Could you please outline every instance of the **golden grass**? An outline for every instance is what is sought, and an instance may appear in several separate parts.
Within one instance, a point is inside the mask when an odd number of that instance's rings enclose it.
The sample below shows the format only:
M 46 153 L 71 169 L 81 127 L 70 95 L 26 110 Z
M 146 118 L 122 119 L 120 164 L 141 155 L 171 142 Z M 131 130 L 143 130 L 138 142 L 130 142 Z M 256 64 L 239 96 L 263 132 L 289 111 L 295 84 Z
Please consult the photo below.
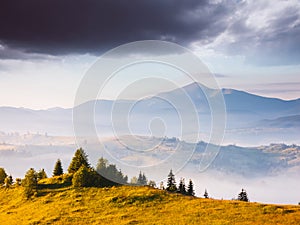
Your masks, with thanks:
M 0 225 L 19 224 L 79 224 L 107 224 L 111 225 L 116 224 L 203 224 L 273 224 L 291 224 L 300 225 L 300 206 L 291 206 L 273 205 L 223 200 L 202 199 L 184 196 L 177 194 L 170 194 L 166 192 L 148 187 L 124 187 L 100 188 L 91 188 L 75 189 L 66 187 L 50 189 L 44 189 L 40 196 L 36 197 L 31 200 L 26 200 L 23 196 L 21 187 L 8 189 L 0 188 Z

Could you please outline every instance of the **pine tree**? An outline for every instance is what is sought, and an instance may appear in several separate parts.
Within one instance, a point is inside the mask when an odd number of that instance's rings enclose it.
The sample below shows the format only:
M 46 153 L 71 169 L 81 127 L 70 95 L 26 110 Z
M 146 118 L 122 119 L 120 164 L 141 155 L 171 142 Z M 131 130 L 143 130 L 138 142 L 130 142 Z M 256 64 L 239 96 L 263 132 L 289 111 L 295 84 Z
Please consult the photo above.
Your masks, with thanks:
M 209 199 L 209 196 L 207 191 L 206 188 L 203 196 L 205 196 L 203 197 L 207 199 L 208 197 Z
M 241 201 L 249 202 L 248 196 L 247 195 L 246 190 L 242 189 L 243 190 L 239 193 L 238 198 L 238 200 Z
M 78 171 L 81 166 L 85 166 L 85 167 L 89 168 L 90 166 L 88 162 L 87 155 L 82 148 L 76 150 L 74 157 L 73 157 L 68 169 L 69 174 L 70 173 L 74 173 Z
M 187 191 L 188 195 L 193 196 L 195 195 L 194 190 L 193 183 L 191 179 L 189 181 L 188 190 Z
M 37 174 L 38 181 L 39 180 L 47 178 L 47 175 L 44 169 L 41 169 Z
M 93 168 L 89 168 L 84 165 L 82 165 L 78 171 L 74 174 L 72 181 L 73 186 L 76 187 L 96 187 L 107 186 L 111 186 L 111 182 L 108 181 L 102 178 Z
M 184 194 L 185 196 L 186 192 L 185 182 L 184 178 L 181 178 L 180 181 L 178 188 L 179 189 L 179 193 Z
M 173 174 L 172 169 L 171 169 L 168 176 L 167 186 L 166 190 L 172 192 L 176 192 L 177 190 L 175 178 L 175 175 Z
M 105 176 L 103 175 L 105 174 L 108 163 L 108 160 L 103 158 L 102 156 L 98 161 L 96 168 L 96 171 L 101 175 Z
M 24 179 L 23 178 L 22 184 L 24 188 L 24 193 L 28 200 L 29 198 L 37 193 L 37 175 L 36 171 L 32 168 L 27 171 L 27 172 Z
M 147 185 L 147 179 L 144 173 L 142 174 L 141 170 L 140 172 L 137 180 L 137 184 L 140 185 Z
M 0 168 L 0 185 L 3 184 L 4 184 L 5 179 L 7 176 L 6 172 L 5 172 L 4 168 Z
M 84 165 L 82 165 L 75 173 L 72 180 L 72 183 L 74 187 L 88 187 L 89 185 L 88 186 L 89 177 L 89 173 L 88 168 Z
M 59 176 L 63 174 L 63 170 L 61 161 L 59 158 L 56 162 L 53 172 L 53 176 Z

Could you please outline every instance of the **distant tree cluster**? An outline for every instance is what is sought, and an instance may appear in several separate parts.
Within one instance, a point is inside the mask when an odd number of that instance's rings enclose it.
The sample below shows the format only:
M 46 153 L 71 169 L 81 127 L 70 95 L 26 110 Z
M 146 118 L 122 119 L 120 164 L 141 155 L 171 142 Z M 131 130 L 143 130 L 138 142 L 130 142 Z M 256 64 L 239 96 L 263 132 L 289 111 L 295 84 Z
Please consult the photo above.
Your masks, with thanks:
M 69 173 L 73 174 L 73 176 L 72 183 L 74 187 L 103 187 L 117 185 L 119 184 L 115 182 L 106 178 L 100 174 L 89 164 L 87 155 L 82 148 L 81 148 L 76 151 L 74 156 L 69 166 L 68 171 Z M 109 165 L 108 166 L 109 168 L 113 168 Z M 101 159 L 98 161 L 102 161 Z M 116 170 L 115 166 L 113 166 Z
M 165 190 L 170 191 L 168 192 L 180 193 L 184 195 L 195 196 L 194 187 L 193 183 L 191 179 L 189 181 L 188 186 L 186 189 L 185 183 L 185 179 L 183 178 L 181 178 L 179 184 L 177 188 L 176 184 L 175 175 L 174 175 L 172 170 L 169 171 L 167 182 L 167 186 Z M 163 183 L 161 183 L 160 188 L 163 189 L 164 189 Z
M 147 179 L 144 173 L 142 174 L 141 170 L 140 172 L 137 180 L 137 184 L 140 185 L 147 185 Z
M 98 162 L 96 168 L 97 173 L 98 173 L 105 178 L 117 183 L 122 184 L 126 184 L 128 181 L 128 177 L 122 173 L 122 171 L 117 169 L 116 165 L 112 164 L 109 164 L 107 160 L 102 157 L 98 160 Z
M 107 163 L 109 162 L 102 157 L 98 161 L 96 168 L 95 170 L 88 162 L 88 156 L 82 148 L 76 150 L 74 155 L 68 168 L 68 173 L 64 174 L 61 160 L 59 158 L 56 162 L 53 171 L 53 179 L 56 179 L 58 182 L 63 181 L 67 181 L 67 185 L 72 185 L 76 188 L 87 187 L 105 187 L 116 186 L 120 184 L 128 184 L 128 176 L 123 174 L 122 171 L 117 169 L 116 165 Z M 22 186 L 24 189 L 24 193 L 27 199 L 29 199 L 33 196 L 39 195 L 38 194 L 43 182 L 42 180 L 47 178 L 47 175 L 44 169 L 40 169 L 38 172 L 31 168 L 26 173 L 24 179 L 16 178 L 15 181 L 15 186 Z M 166 189 L 161 181 L 159 188 L 174 193 L 178 193 L 190 196 L 195 196 L 194 185 L 192 180 L 190 179 L 186 187 L 185 178 L 181 178 L 177 187 L 175 176 L 171 168 L 168 176 Z M 155 181 L 147 179 L 146 175 L 140 171 L 138 176 L 131 179 L 130 184 L 142 186 L 147 185 L 152 187 L 156 187 Z M 5 172 L 4 168 L 0 168 L 0 187 L 3 186 L 7 188 L 11 187 L 13 184 L 13 178 Z M 249 202 L 248 196 L 245 190 L 243 189 L 238 195 L 237 200 L 242 201 Z M 203 197 L 205 198 L 209 198 L 206 188 Z
M 144 172 L 143 174 L 140 170 L 138 177 L 134 176 L 134 178 L 133 176 L 130 182 L 131 185 L 143 186 L 147 185 L 152 187 L 156 187 L 156 182 L 152 180 L 149 180 L 149 182 L 146 176 Z

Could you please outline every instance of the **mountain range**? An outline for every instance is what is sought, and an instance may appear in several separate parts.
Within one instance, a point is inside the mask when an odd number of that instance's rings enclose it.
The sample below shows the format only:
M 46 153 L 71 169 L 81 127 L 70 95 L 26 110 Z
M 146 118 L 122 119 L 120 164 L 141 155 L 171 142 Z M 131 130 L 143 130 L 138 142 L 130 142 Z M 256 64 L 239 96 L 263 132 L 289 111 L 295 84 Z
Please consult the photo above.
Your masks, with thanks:
M 210 102 L 205 96 L 213 96 L 216 91 L 198 83 L 193 83 L 186 86 L 137 101 L 133 100 L 93 100 L 82 104 L 73 108 L 53 108 L 45 110 L 36 110 L 23 108 L 5 107 L 0 107 L 0 130 L 6 132 L 17 132 L 24 133 L 29 132 L 48 133 L 54 135 L 73 135 L 72 112 L 83 112 L 93 108 L 95 113 L 94 117 L 97 130 L 103 135 L 111 135 L 114 128 L 120 134 L 124 135 L 128 132 L 127 121 L 130 125 L 130 130 L 137 135 L 150 135 L 154 132 L 156 137 L 159 135 L 173 137 L 171 136 L 179 137 L 183 127 L 188 127 L 188 132 L 198 132 L 189 129 L 195 125 L 194 117 L 189 118 L 192 112 L 191 111 L 195 109 L 199 119 L 200 127 L 198 131 L 206 142 L 210 136 L 212 116 Z M 275 98 L 269 98 L 233 89 L 221 89 L 224 98 L 226 114 L 226 126 L 224 138 L 224 144 L 235 144 L 250 145 L 267 144 L 273 142 L 282 142 L 295 143 L 299 144 L 300 118 L 300 99 L 290 100 L 289 101 Z M 77 118 L 77 123 L 84 123 L 84 112 Z M 186 107 L 187 97 L 196 108 Z M 152 125 L 153 119 L 158 119 Z M 130 111 L 129 117 L 123 117 L 127 115 Z M 184 121 L 184 125 L 179 123 Z

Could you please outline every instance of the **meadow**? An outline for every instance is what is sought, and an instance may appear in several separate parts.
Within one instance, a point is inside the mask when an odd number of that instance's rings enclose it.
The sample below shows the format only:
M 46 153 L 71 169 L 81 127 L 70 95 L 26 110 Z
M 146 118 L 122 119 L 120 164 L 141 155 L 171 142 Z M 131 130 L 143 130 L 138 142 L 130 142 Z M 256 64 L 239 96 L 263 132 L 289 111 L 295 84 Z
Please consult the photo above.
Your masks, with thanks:
M 51 183 L 51 178 L 39 181 L 45 187 L 35 196 L 28 200 L 24 196 L 22 187 L 0 188 L 0 224 L 11 225 L 16 224 L 20 225 L 25 224 L 79 224 L 160 224 L 212 224 L 216 225 L 233 224 L 290 224 L 299 225 L 300 221 L 300 206 L 294 205 L 275 205 L 236 201 L 207 199 L 188 196 L 184 196 L 180 194 L 172 193 L 146 186 L 142 187 L 132 186 L 124 186 L 105 188 L 77 188 Z

